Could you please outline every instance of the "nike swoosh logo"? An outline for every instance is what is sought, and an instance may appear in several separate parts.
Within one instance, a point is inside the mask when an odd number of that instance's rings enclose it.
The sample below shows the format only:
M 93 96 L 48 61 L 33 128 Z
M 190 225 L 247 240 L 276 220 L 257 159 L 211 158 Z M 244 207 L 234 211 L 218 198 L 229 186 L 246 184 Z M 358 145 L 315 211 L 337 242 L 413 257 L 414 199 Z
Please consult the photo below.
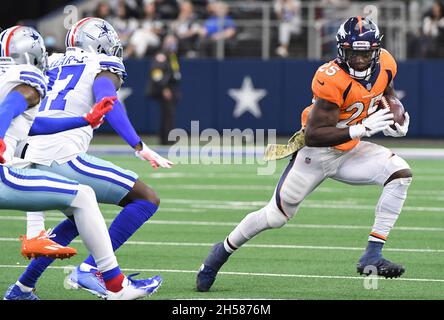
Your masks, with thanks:
M 159 281 L 155 280 L 152 281 L 154 282 L 149 285 L 144 286 L 143 288 L 148 288 L 157 287 L 159 285 Z
M 317 81 L 320 85 L 324 85 L 325 83 L 326 82 L 322 82 L 317 79 Z

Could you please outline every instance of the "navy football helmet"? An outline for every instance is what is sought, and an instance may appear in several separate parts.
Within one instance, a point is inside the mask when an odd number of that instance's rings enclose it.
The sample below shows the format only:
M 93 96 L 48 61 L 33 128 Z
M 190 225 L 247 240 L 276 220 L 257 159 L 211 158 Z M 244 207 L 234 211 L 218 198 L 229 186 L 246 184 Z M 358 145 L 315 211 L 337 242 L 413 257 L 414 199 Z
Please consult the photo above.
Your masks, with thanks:
M 337 52 L 339 63 L 347 69 L 351 77 L 358 79 L 364 79 L 371 75 L 376 69 L 379 62 L 381 47 L 381 41 L 384 36 L 380 34 L 378 26 L 374 22 L 364 17 L 358 16 L 356 17 L 351 17 L 340 26 L 336 36 L 337 46 Z

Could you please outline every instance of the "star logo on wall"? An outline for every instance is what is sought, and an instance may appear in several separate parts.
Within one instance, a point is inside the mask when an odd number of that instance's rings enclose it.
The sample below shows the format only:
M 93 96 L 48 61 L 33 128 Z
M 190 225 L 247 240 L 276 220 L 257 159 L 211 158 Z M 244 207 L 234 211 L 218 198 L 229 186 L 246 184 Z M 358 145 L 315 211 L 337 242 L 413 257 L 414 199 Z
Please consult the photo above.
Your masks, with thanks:
M 233 113 L 233 117 L 237 118 L 246 112 L 250 112 L 254 116 L 257 118 L 260 118 L 262 114 L 260 108 L 259 101 L 267 95 L 267 90 L 263 89 L 255 89 L 252 80 L 250 76 L 245 76 L 240 89 L 228 89 L 228 95 L 237 102 Z

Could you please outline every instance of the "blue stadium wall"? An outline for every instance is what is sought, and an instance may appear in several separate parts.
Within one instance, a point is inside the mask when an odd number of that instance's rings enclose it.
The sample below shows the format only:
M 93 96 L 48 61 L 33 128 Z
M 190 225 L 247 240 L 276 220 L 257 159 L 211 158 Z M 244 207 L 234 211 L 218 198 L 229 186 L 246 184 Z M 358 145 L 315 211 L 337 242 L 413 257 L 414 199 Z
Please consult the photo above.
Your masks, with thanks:
M 314 72 L 322 62 L 301 60 L 272 60 L 268 61 L 239 59 L 226 61 L 206 60 L 181 60 L 182 82 L 182 95 L 177 112 L 177 127 L 189 130 L 191 121 L 198 120 L 200 129 L 213 128 L 221 131 L 226 128 L 276 129 L 279 135 L 290 135 L 300 127 L 300 115 L 303 109 L 311 103 L 311 82 Z M 395 79 L 395 87 L 411 117 L 411 122 L 408 137 L 429 137 L 433 138 L 444 137 L 444 61 L 418 61 L 398 62 L 398 73 Z M 159 106 L 154 100 L 145 96 L 145 89 L 147 85 L 150 61 L 151 60 L 127 60 L 125 64 L 127 69 L 128 77 L 123 87 L 124 101 L 128 114 L 139 133 L 156 133 L 159 127 Z M 256 92 L 265 95 L 260 99 L 255 99 L 262 115 L 255 115 L 247 111 L 235 118 L 234 113 L 237 102 L 229 93 L 232 89 L 239 90 L 249 77 Z M 104 132 L 113 131 L 108 125 L 104 125 L 100 130 Z

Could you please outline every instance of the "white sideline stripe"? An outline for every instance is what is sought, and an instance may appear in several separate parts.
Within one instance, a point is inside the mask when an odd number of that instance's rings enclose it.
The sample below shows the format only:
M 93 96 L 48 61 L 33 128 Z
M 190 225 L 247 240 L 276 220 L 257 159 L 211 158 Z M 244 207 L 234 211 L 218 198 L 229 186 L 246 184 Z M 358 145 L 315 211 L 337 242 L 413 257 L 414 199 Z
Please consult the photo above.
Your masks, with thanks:
M 165 220 L 151 220 L 147 222 L 147 224 L 166 225 L 184 225 L 203 226 L 232 227 L 237 226 L 239 222 L 213 222 L 209 221 Z M 346 230 L 350 229 L 363 230 L 370 230 L 372 226 L 344 225 L 313 224 L 302 224 L 290 223 L 284 226 L 285 228 L 320 229 L 339 229 Z M 398 226 L 393 230 L 400 231 L 413 231 L 436 232 L 444 232 L 444 228 L 432 227 L 406 227 Z M 26 216 L 0 216 L 0 220 L 21 221 L 26 221 Z M 61 218 L 46 216 L 45 221 L 61 221 L 65 218 L 61 215 L 57 214 Z M 106 217 L 105 222 L 111 222 L 114 220 Z M 169 211 L 169 209 L 165 209 L 165 211 Z
M 193 208 L 222 209 L 252 209 L 266 205 L 269 201 L 236 201 L 228 200 L 230 201 L 209 200 L 185 199 L 163 198 L 164 203 L 183 204 L 189 204 Z M 375 210 L 375 205 L 359 205 L 348 202 L 327 200 L 304 200 L 301 205 L 302 208 L 306 207 L 309 208 L 331 208 L 340 209 L 363 210 Z M 402 211 L 417 211 L 444 212 L 444 207 L 426 207 L 404 206 Z
M 444 151 L 440 148 L 389 148 L 396 154 L 406 159 L 444 159 Z M 265 148 L 265 146 L 258 146 L 254 145 L 244 146 L 232 146 L 231 143 L 227 150 L 221 149 L 219 153 L 213 153 L 213 156 L 220 155 L 220 156 L 224 155 L 251 156 L 262 159 Z M 132 154 L 133 152 L 125 145 L 91 145 L 88 152 L 102 154 Z M 188 146 L 178 144 L 178 147 L 184 148 L 184 154 L 188 160 L 189 154 L 196 156 L 202 154 L 202 147 L 192 145 L 190 149 Z M 166 157 L 170 150 L 170 147 L 157 146 L 152 149 Z
M 255 244 L 247 244 L 242 247 L 256 248 L 289 249 L 331 250 L 356 251 L 361 251 L 364 249 L 361 247 L 351 247 L 329 246 L 315 246 L 293 245 L 283 245 L 275 244 L 277 245 Z M 161 246 L 168 246 L 201 247 L 210 247 L 214 245 L 214 243 L 196 243 L 174 242 L 160 242 L 138 241 L 126 241 L 125 244 L 130 245 L 138 245 Z M 401 252 L 430 253 L 444 253 L 444 249 L 413 249 L 391 248 L 385 248 L 384 251 Z M 20 241 L 16 238 L 0 238 L 0 241 L 11 242 Z M 75 240 L 72 242 L 78 243 L 82 243 L 81 240 Z
M 362 280 L 366 279 L 362 276 L 342 276 L 314 275 L 290 274 L 263 273 L 235 272 L 220 271 L 218 274 L 221 275 L 233 275 L 246 276 L 273 277 L 296 278 L 314 278 L 325 279 Z M 190 270 L 168 269 L 145 269 L 125 268 L 121 268 L 122 271 L 127 272 L 150 272 L 181 273 L 189 273 L 196 274 L 198 270 Z M 378 280 L 404 281 L 423 282 L 444 282 L 444 279 L 436 279 L 414 278 L 406 278 L 386 279 L 382 277 L 378 277 Z M 25 268 L 28 266 L 14 265 L 0 265 L 0 268 Z M 58 269 L 65 270 L 69 267 L 65 266 L 49 266 L 48 269 Z

